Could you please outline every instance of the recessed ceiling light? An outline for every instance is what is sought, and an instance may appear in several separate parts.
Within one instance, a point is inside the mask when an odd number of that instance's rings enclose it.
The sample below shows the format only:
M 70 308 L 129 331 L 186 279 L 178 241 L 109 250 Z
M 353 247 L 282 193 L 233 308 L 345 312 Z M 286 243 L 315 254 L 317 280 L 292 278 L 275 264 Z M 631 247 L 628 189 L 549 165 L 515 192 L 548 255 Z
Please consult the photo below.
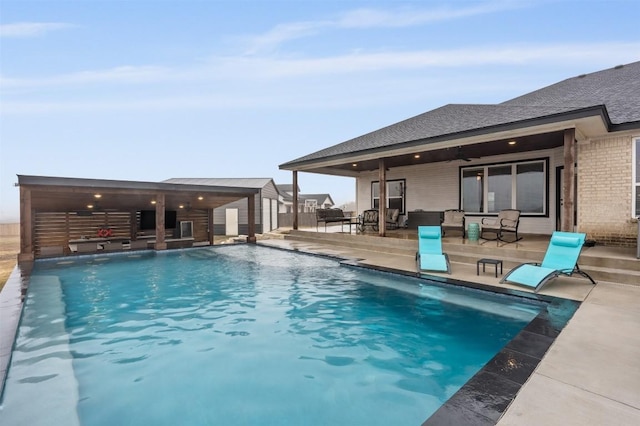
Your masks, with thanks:
M 507 143 L 510 145 L 515 145 L 516 143 L 516 141 L 514 140 L 510 141 Z
M 416 154 L 415 153 L 414 158 L 419 159 L 420 158 L 420 154 Z
M 203 196 L 198 196 L 198 200 L 203 200 Z
M 156 203 L 155 199 L 154 201 L 153 199 L 150 203 L 153 205 L 157 204 Z
M 100 194 L 96 194 L 93 196 L 97 199 L 101 198 L 103 196 Z
M 179 205 L 179 208 L 182 209 L 184 208 L 184 205 L 180 204 L 182 205 Z
M 94 206 L 91 204 L 87 205 L 88 210 L 89 209 L 92 209 Z
M 358 164 L 357 163 L 353 163 L 352 166 L 353 167 L 357 167 Z

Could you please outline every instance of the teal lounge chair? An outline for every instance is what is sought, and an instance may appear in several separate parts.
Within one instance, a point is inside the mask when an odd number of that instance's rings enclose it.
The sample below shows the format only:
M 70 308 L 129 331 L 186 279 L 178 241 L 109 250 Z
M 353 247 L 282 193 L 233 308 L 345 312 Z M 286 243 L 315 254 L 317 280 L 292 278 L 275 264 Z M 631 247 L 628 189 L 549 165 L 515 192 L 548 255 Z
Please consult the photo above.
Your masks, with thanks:
M 516 267 L 510 271 L 502 278 L 501 283 L 508 282 L 518 284 L 532 288 L 537 292 L 547 283 L 551 280 L 561 275 L 570 276 L 575 273 L 579 274 L 590 280 L 592 284 L 596 284 L 594 280 L 585 272 L 580 269 L 577 263 L 586 235 L 583 233 L 576 233 L 555 231 L 551 238 L 545 255 L 541 264 L 523 264 Z
M 433 271 L 438 271 L 450 273 L 450 266 L 447 254 L 442 252 L 442 247 L 441 230 L 440 226 L 418 226 L 418 251 L 416 255 L 417 266 L 419 272 L 424 270 Z

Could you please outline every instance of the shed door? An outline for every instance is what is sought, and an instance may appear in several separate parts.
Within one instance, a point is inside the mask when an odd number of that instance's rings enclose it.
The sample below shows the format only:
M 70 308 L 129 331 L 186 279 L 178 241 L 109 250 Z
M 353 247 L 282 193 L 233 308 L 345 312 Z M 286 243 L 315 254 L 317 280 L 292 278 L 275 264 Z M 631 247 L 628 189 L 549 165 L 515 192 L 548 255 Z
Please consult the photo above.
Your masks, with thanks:
M 276 200 L 271 200 L 271 204 L 272 208 L 271 209 L 272 213 L 271 228 L 272 230 L 278 228 L 278 201 Z
M 230 236 L 236 236 L 239 234 L 238 227 L 238 208 L 229 208 L 225 210 L 225 235 Z
M 262 202 L 262 233 L 269 232 L 271 229 L 271 204 L 269 199 L 263 197 Z

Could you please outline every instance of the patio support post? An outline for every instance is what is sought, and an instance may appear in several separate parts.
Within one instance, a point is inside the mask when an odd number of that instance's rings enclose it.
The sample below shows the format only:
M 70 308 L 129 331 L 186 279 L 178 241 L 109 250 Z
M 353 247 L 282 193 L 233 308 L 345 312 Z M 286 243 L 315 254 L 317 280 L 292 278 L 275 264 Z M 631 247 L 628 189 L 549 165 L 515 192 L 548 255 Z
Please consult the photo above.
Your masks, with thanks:
M 293 177 L 293 203 L 292 208 L 293 212 L 293 227 L 292 225 L 293 230 L 298 230 L 298 194 L 297 190 L 298 186 L 298 175 L 296 170 L 292 171 Z
M 129 215 L 130 213 L 130 231 L 129 229 L 130 237 L 130 241 L 133 240 L 137 239 L 137 232 L 138 232 L 136 219 L 137 211 L 135 210 L 130 210 Z
M 386 233 L 386 170 L 385 163 L 384 159 L 379 159 L 379 225 L 379 236 L 384 237 Z
M 255 226 L 255 211 L 256 213 L 255 204 L 255 194 L 250 194 L 247 199 L 248 199 L 248 232 L 247 243 L 256 243 Z
M 156 228 L 155 235 L 156 239 L 155 248 L 157 250 L 164 250 L 168 247 L 165 241 L 165 194 L 157 194 L 156 201 Z
M 563 171 L 564 187 L 562 188 L 563 194 L 562 219 L 561 230 L 567 232 L 574 232 L 575 223 L 574 219 L 575 201 L 575 152 L 575 129 L 571 128 L 564 131 L 564 167 Z
M 215 237 L 214 230 L 214 209 L 211 208 L 207 210 L 208 218 L 208 231 L 209 243 L 210 245 L 214 245 L 214 235 Z
M 21 186 L 20 189 L 20 252 L 18 256 L 18 263 L 25 262 L 29 262 L 34 260 L 33 233 L 33 215 L 31 199 L 31 190 Z

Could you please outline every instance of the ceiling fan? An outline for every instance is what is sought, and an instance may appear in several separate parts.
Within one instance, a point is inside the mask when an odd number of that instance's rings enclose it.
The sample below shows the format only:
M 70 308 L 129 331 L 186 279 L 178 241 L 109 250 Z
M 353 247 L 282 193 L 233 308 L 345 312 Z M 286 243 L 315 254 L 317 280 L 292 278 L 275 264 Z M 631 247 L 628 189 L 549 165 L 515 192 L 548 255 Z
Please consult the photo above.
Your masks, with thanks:
M 467 162 L 471 161 L 472 159 L 481 158 L 479 157 L 470 157 L 465 155 L 461 146 L 458 146 L 456 149 L 455 155 L 453 159 L 448 160 L 448 162 L 456 160 L 459 160 Z

